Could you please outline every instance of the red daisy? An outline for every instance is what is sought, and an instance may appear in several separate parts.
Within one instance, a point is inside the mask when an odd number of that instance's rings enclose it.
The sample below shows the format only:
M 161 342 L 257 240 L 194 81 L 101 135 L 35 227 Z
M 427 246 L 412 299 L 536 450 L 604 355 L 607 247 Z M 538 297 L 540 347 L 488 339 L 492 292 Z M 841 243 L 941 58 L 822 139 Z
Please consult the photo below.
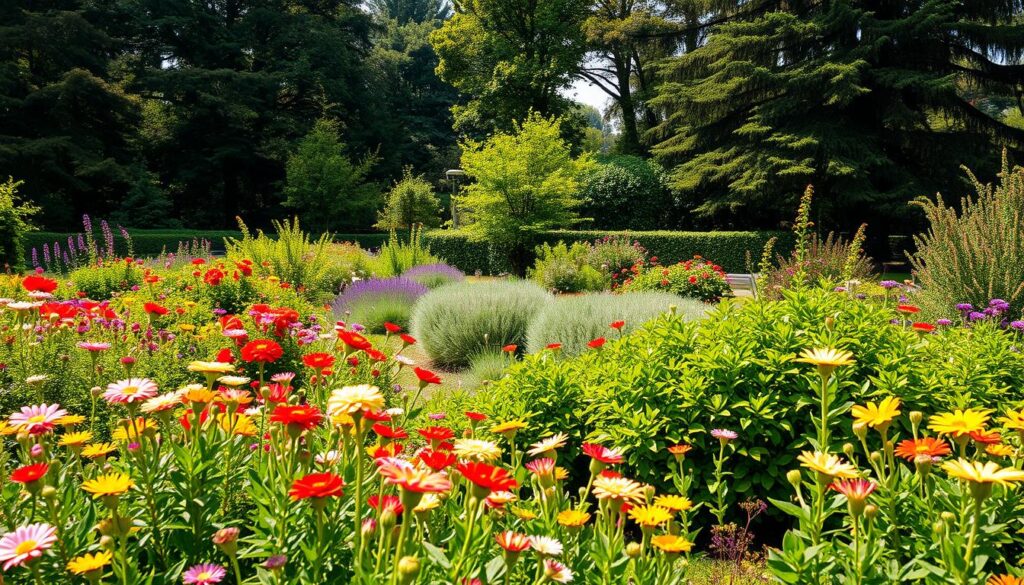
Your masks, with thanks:
M 371 342 L 361 335 L 354 332 L 342 330 L 338 332 L 339 339 L 349 348 L 355 351 L 364 351 L 372 348 Z
M 585 442 L 582 446 L 582 451 L 591 458 L 606 464 L 618 464 L 624 461 L 623 455 L 617 451 L 604 447 L 604 446 Z
M 414 373 L 422 385 L 435 384 L 441 384 L 442 380 L 437 374 L 428 370 L 418 367 L 414 367 Z
M 309 474 L 294 481 L 290 490 L 289 494 L 293 499 L 298 500 L 309 498 L 323 498 L 342 495 L 342 488 L 344 485 L 342 478 L 332 473 L 331 472 Z
M 911 328 L 914 330 L 923 333 L 929 333 L 935 330 L 935 326 L 929 323 L 921 322 L 916 322 L 911 325 Z
M 470 411 L 465 412 L 466 417 L 475 422 L 479 422 L 487 419 L 487 416 L 481 413 Z
M 156 303 L 152 302 L 146 302 L 144 305 L 144 311 L 148 314 L 160 316 L 166 315 L 169 312 L 167 308 Z
M 503 352 L 508 353 L 513 353 L 517 351 L 518 347 L 517 345 L 513 344 L 508 344 L 510 345 L 505 345 L 502 349 Z
M 458 458 L 453 454 L 438 450 L 426 449 L 419 451 L 418 457 L 422 463 L 426 465 L 435 471 L 440 471 L 454 464 Z
M 302 359 L 304 364 L 309 367 L 314 369 L 321 370 L 333 367 L 336 358 L 331 353 L 318 352 L 304 355 Z
M 445 441 L 454 438 L 455 434 L 453 430 L 446 427 L 433 426 L 417 430 L 417 432 L 425 439 L 432 443 Z
M 906 314 L 915 314 L 920 312 L 920 308 L 913 305 L 901 304 L 897 306 L 897 311 Z
M 402 327 L 393 323 L 389 322 L 385 322 L 384 325 L 385 330 L 390 333 L 398 333 L 402 331 Z
M 412 345 L 418 342 L 416 339 L 410 335 L 404 333 L 399 336 L 405 345 Z
M 404 507 L 401 503 L 401 501 L 396 495 L 385 495 L 381 497 L 377 495 L 371 495 L 367 501 L 368 505 L 373 509 L 382 511 L 387 510 L 391 511 L 396 515 L 400 515 L 404 512 Z
M 283 424 L 287 426 L 293 426 L 305 430 L 309 430 L 318 426 L 323 418 L 323 416 L 319 409 L 313 406 L 305 405 L 285 405 L 283 404 L 276 407 L 270 417 L 271 422 L 275 422 Z
M 546 346 L 546 349 L 551 350 L 559 350 L 563 347 L 561 343 L 551 343 Z
M 606 339 L 603 337 L 599 337 L 592 340 L 587 344 L 589 348 L 595 349 L 600 348 L 606 343 Z
M 283 356 L 283 348 L 275 341 L 268 339 L 250 341 L 241 349 L 241 356 L 244 361 L 248 362 L 271 363 Z
M 409 437 L 406 431 L 400 427 L 394 427 L 380 423 L 376 423 L 372 426 L 372 430 L 380 437 L 393 440 L 400 439 L 405 439 Z
M 498 467 L 482 462 L 465 462 L 457 465 L 457 469 L 463 476 L 477 487 L 488 492 L 497 491 L 509 491 L 517 486 L 517 482 L 506 469 Z
M 24 484 L 36 482 L 46 475 L 49 468 L 48 464 L 44 463 L 38 463 L 20 467 L 13 471 L 10 477 L 11 481 Z
M 612 328 L 621 331 L 625 324 L 625 321 L 621 320 L 611 322 L 610 327 Z

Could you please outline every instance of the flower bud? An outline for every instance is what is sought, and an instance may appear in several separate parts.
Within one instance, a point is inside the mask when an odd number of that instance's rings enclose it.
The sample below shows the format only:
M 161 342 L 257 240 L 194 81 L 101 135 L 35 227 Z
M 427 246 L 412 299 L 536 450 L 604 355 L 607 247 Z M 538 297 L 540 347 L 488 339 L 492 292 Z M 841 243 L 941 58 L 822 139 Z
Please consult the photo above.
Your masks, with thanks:
M 824 323 L 826 329 L 830 330 L 834 327 L 835 321 L 834 317 L 830 316 L 829 316 L 825 318 Z
M 415 581 L 420 571 L 420 562 L 418 558 L 413 556 L 404 556 L 399 560 L 398 565 L 399 582 L 403 585 L 407 585 Z
M 933 460 L 931 456 L 922 454 L 915 457 L 914 462 L 917 472 L 921 474 L 923 477 L 927 477 L 931 471 L 933 466 Z
M 377 523 L 375 519 L 371 518 L 366 518 L 363 522 L 361 527 L 362 533 L 364 537 L 370 536 L 374 534 L 377 528 Z
M 116 541 L 110 535 L 104 535 L 100 537 L 99 543 L 102 549 L 109 551 L 113 551 L 116 545 Z
M 397 516 L 392 508 L 387 507 L 380 513 L 380 526 L 385 530 L 390 530 L 397 524 Z
M 922 412 L 918 411 L 913 411 L 909 413 L 909 419 L 914 426 L 919 425 L 922 421 L 924 416 Z
M 865 517 L 869 520 L 873 520 L 877 515 L 879 511 L 878 507 L 873 504 L 869 504 L 865 506 L 864 513 Z
M 53 502 L 58 494 L 57 490 L 53 486 L 47 485 L 42 488 L 41 493 L 42 497 L 48 501 Z
M 864 441 L 866 438 L 868 431 L 867 425 L 862 424 L 853 424 L 853 433 L 859 440 Z
M 880 465 L 883 459 L 881 453 L 877 451 L 873 451 L 870 455 L 871 462 L 876 465 Z
M 625 551 L 628 556 L 633 559 L 640 557 L 642 549 L 639 543 L 631 542 L 625 547 Z
M 788 481 L 793 487 L 795 490 L 799 491 L 801 487 L 802 483 L 802 475 L 800 471 L 796 469 L 787 472 L 786 477 Z
M 933 533 L 936 537 L 940 538 L 944 535 L 945 529 L 945 524 L 941 520 L 933 523 Z
M 225 554 L 232 557 L 237 551 L 237 542 L 239 534 L 239 529 L 235 527 L 227 527 L 217 531 L 212 538 L 212 542 Z
M 849 443 L 845 443 L 842 448 L 843 452 L 848 458 L 852 460 L 854 455 L 855 449 L 853 444 Z
M 941 512 L 940 518 L 945 522 L 949 524 L 953 524 L 957 520 L 957 516 L 953 513 L 948 511 Z
M 93 398 L 97 398 L 104 393 L 103 392 L 103 391 L 100 387 L 96 386 L 97 387 L 92 387 L 90 391 L 91 395 Z

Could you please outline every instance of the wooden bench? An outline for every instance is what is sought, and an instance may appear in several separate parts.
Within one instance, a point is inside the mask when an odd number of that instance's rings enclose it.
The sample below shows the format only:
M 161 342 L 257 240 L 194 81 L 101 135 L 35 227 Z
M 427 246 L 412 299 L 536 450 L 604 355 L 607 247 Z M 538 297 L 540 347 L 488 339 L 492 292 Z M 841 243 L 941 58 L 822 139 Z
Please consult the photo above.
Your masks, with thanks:
M 756 299 L 758 297 L 757 282 L 757 274 L 740 274 L 726 274 L 726 280 L 730 287 L 733 289 L 734 293 L 739 292 L 747 292 Z

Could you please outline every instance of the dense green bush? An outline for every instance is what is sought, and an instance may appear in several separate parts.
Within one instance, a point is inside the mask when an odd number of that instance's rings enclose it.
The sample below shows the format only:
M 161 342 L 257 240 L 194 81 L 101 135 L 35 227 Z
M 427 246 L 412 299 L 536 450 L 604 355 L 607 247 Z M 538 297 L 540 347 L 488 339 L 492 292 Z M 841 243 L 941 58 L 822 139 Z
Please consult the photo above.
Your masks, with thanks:
M 75 291 L 84 293 L 87 298 L 95 300 L 103 300 L 111 298 L 114 294 L 130 290 L 134 287 L 141 285 L 144 277 L 143 268 L 132 262 L 113 260 L 101 264 L 80 268 L 71 272 L 68 277 L 71 281 Z
M 25 251 L 26 235 L 31 231 L 32 227 L 28 220 L 39 210 L 35 206 L 26 204 L 17 198 L 17 189 L 21 183 L 9 178 L 4 182 L 0 184 L 0 268 L 9 267 L 18 271 L 25 263 L 26 256 Z
M 475 355 L 483 351 L 499 349 L 508 344 L 524 345 L 528 325 L 539 310 L 552 299 L 540 286 L 528 281 L 508 280 L 478 283 L 459 283 L 443 286 L 433 290 L 419 299 L 414 308 L 411 320 L 412 332 L 434 363 L 442 367 L 466 367 Z
M 621 230 L 651 230 L 670 225 L 673 208 L 672 196 L 666 182 L 664 170 L 654 161 L 634 156 L 620 155 L 599 158 L 597 165 L 587 173 L 582 181 L 580 196 L 583 202 L 580 212 L 585 217 L 593 218 L 591 225 L 598 229 Z
M 818 383 L 813 367 L 793 361 L 804 348 L 835 347 L 852 351 L 856 364 L 838 369 L 837 406 L 895 395 L 904 400 L 903 410 L 931 413 L 968 405 L 1003 408 L 1024 398 L 1024 363 L 1017 352 L 1019 334 L 1002 331 L 990 324 L 947 328 L 934 335 L 922 335 L 890 323 L 894 310 L 827 291 L 788 293 L 782 302 L 726 302 L 704 319 L 689 323 L 679 314 L 662 317 L 629 336 L 571 360 L 557 360 L 551 351 L 528 355 L 485 395 L 485 411 L 498 420 L 525 418 L 531 425 L 516 438 L 521 445 L 555 432 L 567 432 L 574 446 L 586 439 L 627 450 L 628 475 L 663 487 L 671 456 L 664 448 L 683 441 L 695 445 L 690 457 L 700 486 L 710 479 L 717 442 L 708 435 L 712 428 L 732 428 L 741 434 L 730 467 L 734 473 L 730 495 L 734 502 L 749 497 L 786 499 L 793 493 L 784 476 L 814 430 L 811 420 L 817 403 L 810 385 Z M 855 440 L 849 423 L 835 427 L 831 452 L 839 452 L 842 443 Z M 906 437 L 907 429 L 896 429 Z
M 420 228 L 413 228 L 407 239 L 399 238 L 396 231 L 392 230 L 387 243 L 381 247 L 377 255 L 372 258 L 369 263 L 369 269 L 375 276 L 383 278 L 401 275 L 413 267 L 424 264 L 435 264 L 439 262 L 439 258 L 431 254 L 430 247 L 422 242 Z
M 421 176 L 413 176 L 410 168 L 406 168 L 401 180 L 396 183 L 386 196 L 385 208 L 378 212 L 378 221 L 375 228 L 386 230 L 411 229 L 416 225 L 431 227 L 436 227 L 440 222 L 440 202 L 433 189 L 432 185 Z
M 619 290 L 626 292 L 651 291 L 662 291 L 707 302 L 716 301 L 730 294 L 731 290 L 723 272 L 719 266 L 700 258 L 695 258 L 683 262 L 667 266 L 656 264 L 645 266 L 637 265 L 631 274 L 623 281 Z
M 528 270 L 527 276 L 551 292 L 571 293 L 603 290 L 609 286 L 609 275 L 589 264 L 591 248 L 588 244 L 577 242 L 569 246 L 561 241 L 554 245 L 544 243 L 536 249 L 537 260 L 533 268 Z
M 705 315 L 706 305 L 693 299 L 683 299 L 673 294 L 660 292 L 638 292 L 618 294 L 606 293 L 559 297 L 544 307 L 531 322 L 527 332 L 527 350 L 532 353 L 541 351 L 551 343 L 561 343 L 561 356 L 576 356 L 588 350 L 588 343 L 597 338 L 615 339 L 636 329 L 648 321 L 673 309 L 685 320 L 697 319 Z M 611 324 L 620 320 L 624 323 L 619 330 L 612 328 Z
M 793 248 L 793 235 L 787 232 L 686 232 L 664 231 L 634 232 L 609 232 L 593 230 L 561 230 L 541 233 L 538 245 L 544 242 L 554 243 L 560 240 L 570 244 L 577 241 L 594 241 L 607 236 L 618 236 L 636 241 L 663 264 L 671 264 L 700 255 L 712 258 L 727 272 L 746 272 L 747 257 L 758 258 L 769 238 L 776 237 L 775 251 L 787 255 Z M 471 242 L 462 231 L 434 230 L 424 234 L 423 240 L 433 252 L 451 264 L 468 273 L 498 274 L 509 271 L 511 267 L 506 254 L 499 248 L 487 242 Z

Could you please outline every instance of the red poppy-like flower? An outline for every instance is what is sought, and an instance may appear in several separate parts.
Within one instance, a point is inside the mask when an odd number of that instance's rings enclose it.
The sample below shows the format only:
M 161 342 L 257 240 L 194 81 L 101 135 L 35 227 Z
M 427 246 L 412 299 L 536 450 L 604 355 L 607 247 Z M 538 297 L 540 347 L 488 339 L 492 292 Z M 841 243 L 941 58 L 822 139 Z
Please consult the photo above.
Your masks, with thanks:
M 433 427 L 422 428 L 417 431 L 423 438 L 433 443 L 438 442 L 445 441 L 449 439 L 454 438 L 455 434 L 453 430 L 446 427 L 432 426 Z
M 419 451 L 418 457 L 422 463 L 426 465 L 435 471 L 440 471 L 452 465 L 458 460 L 454 454 L 438 450 L 426 449 Z
M 242 321 L 238 316 L 232 315 L 223 315 L 218 320 L 219 323 L 222 330 L 240 329 L 244 329 L 244 325 Z
M 897 306 L 897 311 L 906 314 L 915 314 L 920 312 L 920 308 L 913 305 L 901 304 Z
M 385 411 L 381 410 L 366 410 L 364 413 L 364 418 L 371 421 L 376 422 L 387 422 L 392 420 L 392 416 Z
M 510 345 L 505 345 L 502 349 L 503 352 L 508 353 L 513 353 L 517 351 L 518 347 L 517 345 L 513 344 L 508 344 Z
M 388 333 L 398 333 L 402 331 L 402 327 L 393 323 L 389 322 L 385 322 L 384 327 Z
M 216 286 L 220 284 L 225 277 L 225 273 L 219 269 L 215 268 L 211 268 L 205 272 L 203 279 L 205 283 L 212 286 Z
M 617 451 L 605 447 L 601 445 L 589 443 L 584 443 L 582 446 L 583 453 L 594 459 L 606 464 L 618 464 L 624 461 L 623 455 Z
M 517 486 L 517 482 L 506 469 L 498 467 L 482 462 L 465 462 L 457 465 L 457 469 L 465 478 L 478 487 L 489 491 L 509 491 Z
M 487 416 L 481 413 L 471 411 L 467 411 L 464 415 L 472 421 L 477 422 L 487 419 Z
M 370 496 L 367 501 L 368 505 L 375 510 L 390 510 L 396 515 L 400 515 L 404 512 L 404 507 L 401 503 L 401 500 L 397 496 L 388 494 L 382 497 L 375 495 Z
M 78 312 L 77 308 L 72 305 L 63 303 L 45 303 L 39 306 L 40 317 L 44 320 L 49 321 L 58 320 L 63 321 L 72 320 L 76 317 Z
M 518 553 L 531 548 L 530 539 L 527 535 L 516 533 L 512 531 L 504 531 L 495 535 L 496 540 L 500 547 L 509 552 L 514 553 Z
M 394 440 L 397 439 L 405 439 L 409 437 L 406 431 L 400 427 L 395 427 L 376 422 L 371 428 L 380 437 Z
M 236 262 L 235 265 L 238 270 L 245 276 L 251 276 L 253 272 L 251 262 L 242 261 L 244 262 Z
M 366 349 L 364 352 L 371 360 L 379 362 L 387 361 L 388 357 L 385 353 L 373 348 Z
M 587 344 L 589 348 L 596 349 L 601 348 L 606 343 L 606 339 L 603 337 L 599 337 L 592 340 Z
M 331 353 L 317 352 L 304 355 L 302 359 L 304 364 L 308 367 L 319 370 L 333 367 L 335 361 L 335 357 Z
M 202 265 L 206 263 L 206 260 L 202 258 L 196 258 L 191 261 L 191 264 L 197 266 Z
M 342 495 L 342 487 L 345 485 L 343 479 L 332 472 L 309 474 L 294 481 L 289 493 L 292 499 L 298 500 L 310 498 L 323 498 Z
M 913 330 L 924 333 L 928 333 L 935 330 L 935 326 L 929 323 L 923 322 L 916 322 L 911 325 L 911 327 Z
M 404 345 L 412 345 L 418 342 L 413 336 L 404 333 L 400 335 L 400 339 L 402 340 Z
M 338 331 L 338 337 L 345 345 L 353 350 L 360 351 L 364 351 L 372 348 L 371 342 L 361 335 L 354 332 L 342 330 L 343 331 Z
M 437 374 L 428 370 L 418 367 L 414 367 L 414 373 L 422 385 L 435 384 L 441 384 L 442 380 Z
M 268 339 L 250 341 L 241 349 L 241 356 L 244 361 L 249 362 L 271 363 L 283 356 L 283 348 L 275 341 Z
M 169 312 L 167 308 L 156 303 L 152 302 L 146 302 L 144 305 L 144 311 L 149 314 L 153 315 L 162 316 L 166 315 Z
M 290 388 L 278 383 L 272 383 L 267 385 L 268 393 L 267 402 L 278 404 L 287 402 L 290 394 Z M 255 381 L 255 385 L 258 386 L 258 381 Z
M 223 363 L 234 363 L 234 356 L 230 348 L 222 348 L 218 353 L 215 359 L 216 362 Z
M 293 425 L 304 430 L 309 430 L 319 425 L 323 418 L 323 416 L 319 409 L 313 406 L 303 405 L 279 405 L 274 410 L 270 418 L 271 421 L 290 426 Z
M 45 463 L 37 463 L 20 467 L 13 471 L 10 477 L 11 481 L 24 484 L 35 482 L 45 476 L 50 466 Z
M 58 286 L 58 281 L 37 275 L 29 275 L 22 280 L 21 284 L 24 289 L 29 292 L 36 292 L 53 293 Z
M 610 327 L 612 328 L 621 331 L 625 324 L 625 321 L 621 320 L 611 322 Z
M 552 344 L 548 344 L 545 348 L 549 350 L 559 350 L 563 347 L 561 343 L 550 343 Z

